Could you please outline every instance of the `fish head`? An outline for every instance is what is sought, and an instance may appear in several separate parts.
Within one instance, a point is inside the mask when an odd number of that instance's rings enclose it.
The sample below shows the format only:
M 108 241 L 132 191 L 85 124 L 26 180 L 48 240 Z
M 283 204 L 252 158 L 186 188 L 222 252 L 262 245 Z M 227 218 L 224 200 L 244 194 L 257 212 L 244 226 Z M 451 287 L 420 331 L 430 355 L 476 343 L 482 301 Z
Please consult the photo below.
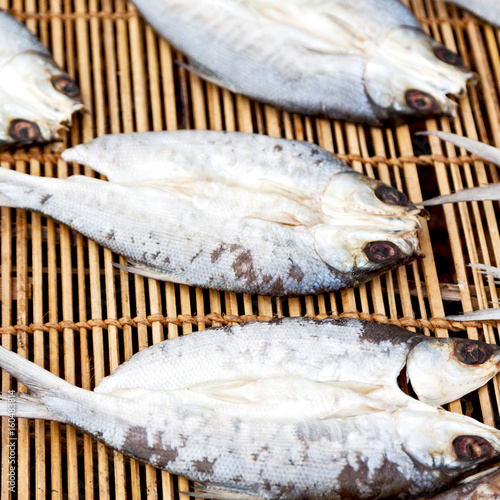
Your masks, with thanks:
M 333 176 L 322 196 L 321 207 L 324 216 L 324 223 L 317 225 L 314 229 L 315 249 L 318 255 L 325 263 L 346 275 L 352 276 L 354 285 L 367 280 L 369 275 L 378 274 L 403 264 L 421 255 L 417 233 L 422 228 L 418 217 L 422 211 L 410 205 L 406 196 L 394 188 L 381 182 L 367 177 L 352 170 L 346 170 Z
M 451 402 L 480 387 L 486 383 L 500 371 L 500 347 L 480 341 L 469 339 L 447 338 L 438 339 L 427 338 L 415 346 L 410 352 L 407 359 L 407 374 L 414 390 L 420 400 L 425 403 L 437 406 Z
M 466 67 L 460 57 L 441 44 L 429 37 L 419 30 L 411 28 L 398 28 L 390 31 L 366 65 L 364 77 L 364 83 L 367 94 L 376 105 L 381 119 L 402 114 L 411 115 L 455 115 L 456 103 L 447 96 L 449 95 L 465 96 L 467 82 L 474 80 L 475 74 Z
M 68 75 L 56 65 L 48 55 L 33 51 L 27 51 L 16 55 L 2 66 L 2 79 L 0 83 L 0 89 L 3 95 L 7 96 L 0 104 L 0 140 L 4 145 L 14 143 L 26 144 L 50 142 L 60 139 L 58 131 L 64 128 L 64 124 L 71 122 L 71 117 L 73 113 L 84 108 L 78 87 Z
M 403 409 L 395 411 L 396 431 L 397 436 L 401 441 L 405 452 L 416 462 L 427 469 L 441 473 L 450 479 L 474 470 L 481 464 L 485 464 L 496 459 L 500 456 L 500 431 L 463 415 L 452 413 L 442 409 L 429 410 L 423 405 L 421 409 Z

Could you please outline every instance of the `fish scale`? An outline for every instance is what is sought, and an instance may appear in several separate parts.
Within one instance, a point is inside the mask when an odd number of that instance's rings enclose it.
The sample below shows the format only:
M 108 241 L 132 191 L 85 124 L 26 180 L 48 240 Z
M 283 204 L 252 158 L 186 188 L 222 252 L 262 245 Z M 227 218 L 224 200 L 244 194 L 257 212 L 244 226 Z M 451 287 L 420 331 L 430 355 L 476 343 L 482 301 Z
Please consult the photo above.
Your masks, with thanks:
M 484 369 L 492 376 L 498 371 L 499 348 L 481 343 L 457 339 L 434 339 L 395 327 L 342 318 L 317 321 L 307 318 L 283 318 L 277 320 L 214 328 L 168 340 L 141 351 L 101 382 L 94 392 L 78 388 L 14 353 L 0 346 L 0 366 L 27 386 L 29 393 L 15 394 L 15 416 L 46 419 L 71 424 L 125 454 L 149 464 L 192 479 L 213 499 L 276 499 L 407 498 L 434 492 L 500 455 L 500 432 L 468 418 L 430 406 L 401 393 L 394 380 L 406 361 L 426 368 L 425 359 L 433 364 L 435 372 L 446 371 L 446 366 L 461 363 L 452 357 L 474 352 L 473 361 L 463 358 L 461 378 L 465 386 Z M 1 394 L 0 415 L 11 415 L 10 395 Z M 435 350 L 445 350 L 440 363 L 435 363 Z
M 191 71 L 213 83 L 290 112 L 325 115 L 333 118 L 379 125 L 386 119 L 403 115 L 428 114 L 454 114 L 456 106 L 446 94 L 463 94 L 473 73 L 463 65 L 459 57 L 426 35 L 412 13 L 397 0 L 365 0 L 354 2 L 343 0 L 306 1 L 302 0 L 219 0 L 135 0 L 138 10 L 159 34 L 189 58 Z
M 182 131 L 123 134 L 102 137 L 64 152 L 63 159 L 88 164 L 108 177 L 109 181 L 73 176 L 66 179 L 43 179 L 0 169 L 0 205 L 35 210 L 66 224 L 126 258 L 131 263 L 126 269 L 148 277 L 218 290 L 280 296 L 299 296 L 355 286 L 374 276 L 411 260 L 420 254 L 417 235 L 420 210 L 410 206 L 405 196 L 389 186 L 358 173 L 318 146 L 310 143 L 249 134 L 206 131 Z

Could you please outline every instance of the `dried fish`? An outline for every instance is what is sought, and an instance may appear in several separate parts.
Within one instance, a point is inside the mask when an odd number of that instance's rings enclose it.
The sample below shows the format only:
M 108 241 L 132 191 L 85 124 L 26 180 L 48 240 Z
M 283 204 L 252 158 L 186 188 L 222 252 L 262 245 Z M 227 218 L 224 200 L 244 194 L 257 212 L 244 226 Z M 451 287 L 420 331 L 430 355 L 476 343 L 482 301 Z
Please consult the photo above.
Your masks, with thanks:
M 131 264 L 127 270 L 152 278 L 220 290 L 281 296 L 304 295 L 354 286 L 376 275 L 412 260 L 420 253 L 417 236 L 420 210 L 410 206 L 405 195 L 393 188 L 356 172 L 324 150 L 313 144 L 248 134 L 207 131 L 176 131 L 105 136 L 63 152 L 64 160 L 83 162 L 108 177 L 109 182 L 86 177 L 73 176 L 65 180 L 35 177 L 4 169 L 0 169 L 0 205 L 35 210 L 66 224 L 128 259 Z
M 0 9 L 0 31 L 2 42 L 0 49 L 0 150 L 13 145 L 25 145 L 50 142 L 61 140 L 58 131 L 64 128 L 64 124 L 71 122 L 71 117 L 73 113 L 84 108 L 77 85 L 55 62 L 47 50 L 24 25 L 18 22 L 5 11 Z
M 392 331 L 384 333 L 384 326 L 345 320 L 319 322 L 297 318 L 211 329 L 166 341 L 139 352 L 107 378 L 92 392 L 74 386 L 5 348 L 0 347 L 0 366 L 28 387 L 29 393 L 3 394 L 0 403 L 0 414 L 52 420 L 76 426 L 121 452 L 159 468 L 186 476 L 199 484 L 204 494 L 216 499 L 238 498 L 242 499 L 357 498 L 361 499 L 393 497 L 408 498 L 436 491 L 500 456 L 500 432 L 464 416 L 434 408 L 388 387 L 385 393 L 369 379 L 360 382 L 364 366 L 369 366 L 368 356 L 363 366 L 353 364 L 335 343 L 336 334 L 354 333 L 354 342 L 376 347 L 382 358 L 391 358 L 392 347 L 407 343 L 412 334 L 402 331 L 399 341 Z M 337 381 L 344 371 L 346 362 L 353 380 Z M 196 365 L 191 356 L 202 362 Z
M 399 405 L 406 397 L 397 387 L 397 378 L 404 366 L 413 389 L 421 401 L 436 406 L 451 402 L 487 383 L 499 370 L 500 348 L 476 340 L 435 338 L 412 333 L 396 326 L 376 324 L 364 321 L 337 319 L 326 319 L 320 322 L 305 318 L 285 318 L 267 323 L 249 323 L 228 328 L 212 329 L 210 335 L 192 336 L 182 341 L 170 342 L 149 348 L 146 354 L 139 353 L 134 356 L 135 363 L 126 363 L 102 381 L 97 391 L 109 393 L 126 388 L 133 380 L 137 387 L 150 390 L 172 389 L 201 383 L 207 379 L 219 381 L 235 379 L 247 379 L 283 376 L 283 370 L 322 382 L 351 383 L 368 385 L 372 395 Z M 254 372 L 252 362 L 266 365 Z M 150 376 L 143 377 L 144 365 L 149 370 Z M 246 361 L 243 365 L 239 357 L 244 357 Z
M 498 1 L 494 0 L 446 0 L 447 2 L 452 3 L 472 13 L 482 19 L 493 25 L 500 26 L 500 5 Z
M 157 32 L 189 58 L 189 68 L 203 78 L 233 91 L 292 112 L 326 115 L 333 118 L 364 122 L 378 125 L 385 119 L 402 115 L 454 114 L 456 105 L 447 95 L 462 95 L 474 73 L 465 67 L 459 56 L 426 35 L 412 13 L 397 0 L 363 0 L 355 2 L 344 0 L 135 0 L 134 4 Z

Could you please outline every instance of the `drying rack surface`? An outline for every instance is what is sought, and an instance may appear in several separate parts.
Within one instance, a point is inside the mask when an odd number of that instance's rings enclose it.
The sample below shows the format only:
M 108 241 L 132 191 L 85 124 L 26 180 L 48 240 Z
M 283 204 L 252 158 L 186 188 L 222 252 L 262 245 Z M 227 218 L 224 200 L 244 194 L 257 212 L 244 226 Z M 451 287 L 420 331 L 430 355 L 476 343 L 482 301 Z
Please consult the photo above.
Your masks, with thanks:
M 1 265 L 1 343 L 78 385 L 90 389 L 118 365 L 152 343 L 211 326 L 282 316 L 339 316 L 396 324 L 434 336 L 457 335 L 499 343 L 497 323 L 456 323 L 443 319 L 444 315 L 489 306 L 498 299 L 497 287 L 466 265 L 475 262 L 500 266 L 500 240 L 497 203 L 484 202 L 434 208 L 419 238 L 426 257 L 352 290 L 298 299 L 277 299 L 203 290 L 145 279 L 120 271 L 113 266 L 120 258 L 67 228 L 34 213 L 2 208 L 0 233 Z M 424 0 L 405 1 L 431 35 L 459 53 L 480 79 L 459 102 L 458 118 L 422 120 L 381 129 L 284 113 L 205 83 L 176 63 L 185 60 L 144 23 L 131 3 L 120 0 L 86 0 L 0 1 L 0 6 L 10 11 L 41 39 L 57 60 L 79 84 L 88 113 L 76 117 L 62 148 L 108 133 L 186 128 L 245 131 L 315 142 L 347 161 L 353 168 L 392 184 L 405 192 L 412 201 L 499 180 L 496 168 L 457 148 L 414 136 L 416 131 L 441 129 L 458 133 L 500 147 L 500 31 L 443 2 Z M 190 488 L 189 482 L 122 456 L 73 428 L 55 423 L 19 419 L 17 426 L 16 468 L 18 476 L 15 498 L 141 498 L 188 499 L 181 492 Z M 0 153 L 0 165 L 36 175 L 65 177 L 71 173 L 96 175 L 90 170 L 67 164 L 47 147 Z M 450 410 L 470 415 L 492 426 L 499 426 L 498 411 L 500 396 L 497 379 L 478 391 L 448 406 Z M 7 426 L 3 419 L 0 475 L 1 498 L 10 498 L 8 478 L 9 456 Z M 2 391 L 18 387 L 5 373 L 2 378 Z

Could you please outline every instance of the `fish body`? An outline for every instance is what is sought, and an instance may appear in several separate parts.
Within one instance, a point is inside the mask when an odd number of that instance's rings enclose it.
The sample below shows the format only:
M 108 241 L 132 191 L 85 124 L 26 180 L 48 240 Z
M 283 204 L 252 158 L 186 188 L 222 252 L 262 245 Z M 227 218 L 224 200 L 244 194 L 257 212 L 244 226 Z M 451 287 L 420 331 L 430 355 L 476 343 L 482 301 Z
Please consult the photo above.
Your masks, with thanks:
M 500 347 L 473 340 L 451 339 L 437 339 L 411 333 L 399 327 L 355 320 L 329 319 L 318 321 L 307 318 L 284 318 L 266 322 L 252 322 L 230 327 L 213 328 L 206 334 L 189 335 L 180 339 L 157 344 L 136 354 L 131 362 L 126 362 L 102 380 L 96 392 L 110 393 L 133 385 L 147 390 L 168 389 L 179 389 L 209 381 L 252 380 L 260 377 L 279 377 L 296 375 L 322 383 L 359 384 L 358 389 L 364 386 L 372 392 L 378 390 L 381 398 L 399 405 L 403 396 L 397 385 L 397 377 L 406 365 L 408 378 L 420 400 L 436 406 L 453 401 L 483 385 L 499 371 Z
M 378 124 L 387 118 L 410 114 L 453 114 L 455 105 L 445 94 L 464 94 L 466 81 L 473 75 L 463 64 L 458 56 L 424 34 L 421 27 L 409 10 L 396 0 L 365 0 L 355 3 L 344 0 L 216 0 L 135 0 L 135 5 L 157 32 L 189 58 L 191 69 L 204 78 L 236 92 L 289 111 Z
M 500 26 L 500 6 L 498 2 L 494 0 L 446 0 L 450 3 L 452 3 L 472 13 L 478 17 L 496 26 Z
M 48 51 L 31 33 L 28 29 L 3 10 L 0 10 L 0 34 L 3 41 L 0 50 L 0 148 L 6 148 L 12 145 L 26 145 L 56 141 L 60 139 L 58 132 L 66 123 L 70 123 L 72 114 L 84 107 L 77 86 L 71 79 L 55 62 Z
M 465 417 L 434 408 L 404 395 L 395 384 L 393 378 L 408 350 L 426 340 L 401 329 L 347 320 L 313 321 L 301 317 L 211 329 L 166 341 L 141 351 L 103 380 L 94 392 L 78 388 L 4 348 L 0 348 L 0 366 L 28 387 L 29 394 L 15 394 L 15 416 L 47 419 L 74 425 L 129 456 L 196 481 L 214 498 L 274 499 L 325 498 L 407 498 L 433 492 L 500 455 L 500 435 L 498 431 Z M 372 365 L 386 364 L 390 376 L 370 365 L 368 354 L 374 354 Z M 0 402 L 0 415 L 13 410 L 5 400 Z M 387 383 L 385 394 L 381 387 Z
M 359 174 L 316 145 L 249 134 L 202 131 L 180 131 L 106 136 L 63 152 L 64 160 L 83 162 L 108 177 L 109 182 L 90 178 L 72 177 L 64 180 L 32 177 L 6 170 L 0 171 L 0 204 L 38 211 L 69 226 L 128 259 L 132 264 L 129 269 L 145 276 L 196 286 L 228 291 L 280 296 L 303 295 L 354 286 L 377 274 L 409 261 L 419 254 L 417 234 L 419 210 L 409 206 L 406 197 L 395 189 Z

